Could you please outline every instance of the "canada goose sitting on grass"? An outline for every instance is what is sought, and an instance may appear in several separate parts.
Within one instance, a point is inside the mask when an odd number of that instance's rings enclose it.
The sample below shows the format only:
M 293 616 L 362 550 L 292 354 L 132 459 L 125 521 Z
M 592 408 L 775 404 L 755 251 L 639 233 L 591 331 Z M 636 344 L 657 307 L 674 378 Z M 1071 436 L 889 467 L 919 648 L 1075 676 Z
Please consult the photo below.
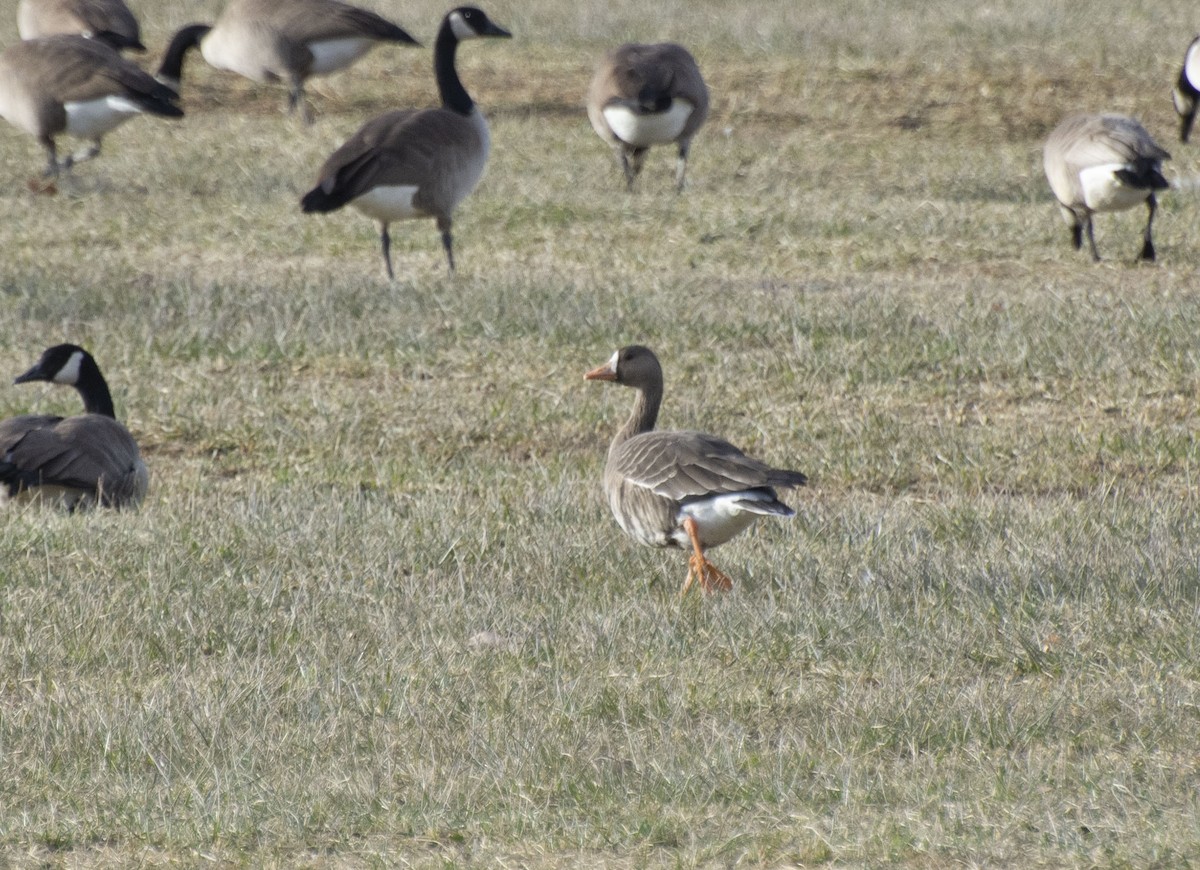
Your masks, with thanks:
M 124 0 L 20 0 L 17 13 L 19 36 L 25 40 L 60 34 L 76 34 L 100 40 L 117 50 L 146 51 L 141 41 L 139 24 Z
M 128 430 L 115 417 L 111 393 L 93 357 L 79 346 L 64 344 L 47 349 L 36 365 L 15 379 L 16 384 L 41 381 L 74 386 L 84 401 L 85 414 L 65 418 L 51 415 L 26 415 L 0 421 L 0 481 L 10 498 L 46 496 L 57 499 L 72 510 L 97 504 L 108 507 L 137 507 L 147 491 L 149 476 L 137 445 Z
M 304 98 L 304 83 L 309 77 L 329 74 L 350 66 L 381 42 L 420 45 L 408 32 L 373 12 L 334 0 L 230 0 L 213 25 L 191 24 L 178 31 L 169 45 L 158 74 L 161 80 L 179 92 L 183 61 L 188 50 L 198 46 L 205 61 L 214 68 L 233 72 L 256 82 L 285 82 L 289 88 L 288 112 L 299 110 L 305 123 L 312 123 L 311 111 Z
M 452 244 L 452 214 L 458 203 L 472 191 L 482 177 L 491 144 L 486 120 L 460 81 L 454 63 L 459 42 L 480 37 L 511 37 L 510 33 L 493 23 L 481 9 L 461 6 L 447 13 L 438 32 L 434 53 L 435 74 L 443 105 L 439 108 L 395 111 L 371 120 L 328 158 L 319 171 L 317 185 L 300 199 L 303 213 L 328 212 L 349 204 L 380 222 L 381 248 L 389 281 L 394 277 L 390 253 L 389 223 L 396 220 L 431 217 L 436 220 L 451 272 L 455 269 Z
M 730 540 L 762 515 L 793 516 L 795 511 L 777 499 L 775 487 L 800 487 L 808 481 L 801 472 L 774 468 L 749 457 L 719 437 L 692 431 L 654 431 L 663 392 L 663 371 L 653 351 L 639 345 L 619 349 L 608 362 L 584 375 L 587 380 L 612 381 L 638 390 L 633 412 L 611 442 L 603 482 L 611 510 L 622 529 L 642 545 L 672 547 L 693 551 L 681 594 L 685 594 L 696 580 L 705 592 L 730 590 L 733 581 L 705 558 L 704 550 Z
M 1154 191 L 1168 188 L 1169 184 L 1161 172 L 1162 162 L 1171 155 L 1155 143 L 1143 126 L 1131 117 L 1113 114 L 1079 114 L 1067 118 L 1051 133 L 1044 150 L 1045 173 L 1066 221 L 1071 228 L 1073 246 L 1080 250 L 1085 230 L 1094 261 L 1100 259 L 1094 239 L 1093 218 L 1094 213 L 1124 210 L 1145 202 L 1149 209 L 1140 259 L 1151 261 L 1156 258 L 1152 239 L 1152 225 L 1157 205 Z
M 102 136 L 135 115 L 145 113 L 174 118 L 182 117 L 183 111 L 173 102 L 174 94 L 139 67 L 99 41 L 73 35 L 59 35 L 14 43 L 0 55 L 0 116 L 35 137 L 49 155 L 45 175 L 52 176 L 100 153 Z M 54 137 L 64 134 L 89 140 L 89 146 L 59 161 Z
M 708 90 L 693 56 L 679 44 L 664 43 L 655 45 L 625 44 L 610 52 L 597 67 L 587 97 L 588 116 L 596 133 L 613 146 L 619 158 L 629 190 L 641 171 L 646 153 L 651 146 L 676 142 L 678 146 L 676 184 L 678 191 L 683 189 L 691 140 L 707 117 L 709 106 Z
M 1196 36 L 1189 45 L 1185 53 L 1183 64 L 1173 91 L 1173 103 L 1181 119 L 1180 137 L 1182 142 L 1187 143 L 1196 114 L 1198 101 L 1200 98 L 1200 36 Z

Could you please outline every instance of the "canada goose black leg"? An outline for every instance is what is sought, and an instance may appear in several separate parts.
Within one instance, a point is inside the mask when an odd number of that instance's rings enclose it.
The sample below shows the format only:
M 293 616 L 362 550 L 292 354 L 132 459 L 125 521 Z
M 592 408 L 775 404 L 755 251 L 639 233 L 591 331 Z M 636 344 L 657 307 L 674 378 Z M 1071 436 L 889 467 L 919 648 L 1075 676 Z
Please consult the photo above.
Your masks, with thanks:
M 311 126 L 314 120 L 312 112 L 303 87 L 303 83 L 299 79 L 294 79 L 289 86 L 288 105 L 288 114 L 298 114 L 304 126 Z
M 1147 222 L 1143 234 L 1143 247 L 1139 258 L 1144 261 L 1154 261 L 1156 257 L 1156 253 L 1152 241 L 1152 225 L 1156 211 L 1157 206 L 1155 197 L 1152 192 L 1147 198 L 1148 216 Z
M 680 143 L 676 165 L 676 186 L 677 192 L 682 192 L 685 187 L 685 179 L 686 175 L 689 145 L 685 143 Z
M 441 234 L 441 238 L 448 262 L 449 270 L 453 275 L 455 268 L 452 245 L 452 232 L 451 234 L 452 220 L 448 217 L 439 217 L 437 220 L 437 226 Z
M 732 579 L 705 558 L 695 519 L 688 517 L 683 520 L 683 526 L 692 544 L 694 552 L 689 558 L 689 571 L 680 593 L 681 598 L 685 596 L 694 582 L 698 581 L 703 592 L 709 594 L 716 592 L 726 592 L 732 589 Z
M 1101 260 L 1094 238 L 1094 222 L 1090 214 L 1086 217 L 1084 225 L 1092 256 L 1094 262 L 1098 262 Z
M 391 243 L 388 223 L 381 223 L 380 235 L 381 249 L 385 265 L 386 274 L 389 281 L 394 281 L 394 276 L 390 252 Z

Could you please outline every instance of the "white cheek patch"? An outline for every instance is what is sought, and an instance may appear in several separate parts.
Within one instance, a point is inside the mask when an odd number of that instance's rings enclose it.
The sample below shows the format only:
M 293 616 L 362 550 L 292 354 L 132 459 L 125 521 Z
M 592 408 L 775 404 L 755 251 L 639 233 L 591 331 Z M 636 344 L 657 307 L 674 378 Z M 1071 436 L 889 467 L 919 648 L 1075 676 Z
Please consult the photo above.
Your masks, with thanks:
M 463 18 L 460 12 L 456 11 L 450 15 L 450 25 L 451 31 L 458 40 L 461 41 L 477 37 L 478 35 L 475 31 Z
M 83 355 L 81 351 L 74 351 L 66 362 L 53 377 L 53 382 L 66 385 L 73 385 L 77 383 L 79 378 Z

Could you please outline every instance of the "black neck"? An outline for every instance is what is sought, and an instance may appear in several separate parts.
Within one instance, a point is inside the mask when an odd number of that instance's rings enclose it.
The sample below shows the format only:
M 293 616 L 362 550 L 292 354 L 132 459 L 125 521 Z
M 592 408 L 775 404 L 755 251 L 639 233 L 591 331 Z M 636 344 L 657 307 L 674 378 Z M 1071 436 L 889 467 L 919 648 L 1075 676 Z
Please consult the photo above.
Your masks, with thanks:
M 78 380 L 75 386 L 83 401 L 86 412 L 115 418 L 115 412 L 112 398 L 109 388 L 96 363 L 90 356 L 85 356 L 81 362 Z
M 166 78 L 177 82 L 181 81 L 184 61 L 187 52 L 191 49 L 199 46 L 201 40 L 211 29 L 210 25 L 198 24 L 193 24 L 184 27 L 175 34 L 167 48 L 157 74 L 160 79 Z
M 461 83 L 455 67 L 456 52 L 459 42 L 452 29 L 451 21 L 447 17 L 443 22 L 435 42 L 434 65 L 436 79 L 444 107 L 462 115 L 469 115 L 474 107 L 473 101 Z

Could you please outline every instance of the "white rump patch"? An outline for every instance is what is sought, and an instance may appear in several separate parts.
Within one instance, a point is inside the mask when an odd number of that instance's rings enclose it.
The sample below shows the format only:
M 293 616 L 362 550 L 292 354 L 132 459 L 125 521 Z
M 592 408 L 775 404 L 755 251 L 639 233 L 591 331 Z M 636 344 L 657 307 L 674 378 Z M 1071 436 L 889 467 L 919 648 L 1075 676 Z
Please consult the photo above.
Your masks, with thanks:
M 1085 203 L 1093 212 L 1103 212 L 1125 210 L 1146 201 L 1151 191 L 1147 189 L 1130 187 L 1117 178 L 1116 172 L 1126 168 L 1125 164 L 1113 163 L 1086 168 L 1080 171 L 1079 175 Z
M 396 185 L 392 186 L 378 186 L 351 201 L 352 205 L 368 216 L 385 223 L 392 221 L 413 218 L 428 217 L 428 213 L 415 207 L 412 202 L 419 187 L 415 185 Z
M 73 385 L 77 383 L 79 378 L 83 353 L 80 351 L 74 351 L 63 366 L 53 375 L 53 382 L 65 385 Z
M 624 105 L 616 104 L 604 108 L 603 115 L 608 125 L 618 139 L 635 147 L 646 147 L 675 141 L 682 131 L 694 109 L 694 105 L 688 100 L 675 97 L 666 111 L 658 113 L 639 113 Z
M 145 110 L 126 98 L 118 96 L 109 96 L 95 100 L 70 102 L 64 104 L 66 115 L 66 133 L 76 137 L 94 139 L 110 131 L 133 116 Z
M 1185 55 L 1184 68 L 1185 75 L 1188 81 L 1196 88 L 1200 91 L 1200 37 L 1191 43 Z
M 697 525 L 701 541 L 707 546 L 716 546 L 729 540 L 747 528 L 762 513 L 746 510 L 746 501 L 767 501 L 770 497 L 754 492 L 737 492 L 717 495 L 691 502 L 680 508 L 677 519 L 681 524 L 685 518 L 691 517 Z M 677 544 L 686 549 L 691 549 L 690 540 L 685 532 L 681 529 L 672 535 Z
M 312 75 L 324 75 L 347 67 L 363 56 L 375 45 L 375 41 L 360 37 L 310 42 L 308 47 L 313 56 Z

